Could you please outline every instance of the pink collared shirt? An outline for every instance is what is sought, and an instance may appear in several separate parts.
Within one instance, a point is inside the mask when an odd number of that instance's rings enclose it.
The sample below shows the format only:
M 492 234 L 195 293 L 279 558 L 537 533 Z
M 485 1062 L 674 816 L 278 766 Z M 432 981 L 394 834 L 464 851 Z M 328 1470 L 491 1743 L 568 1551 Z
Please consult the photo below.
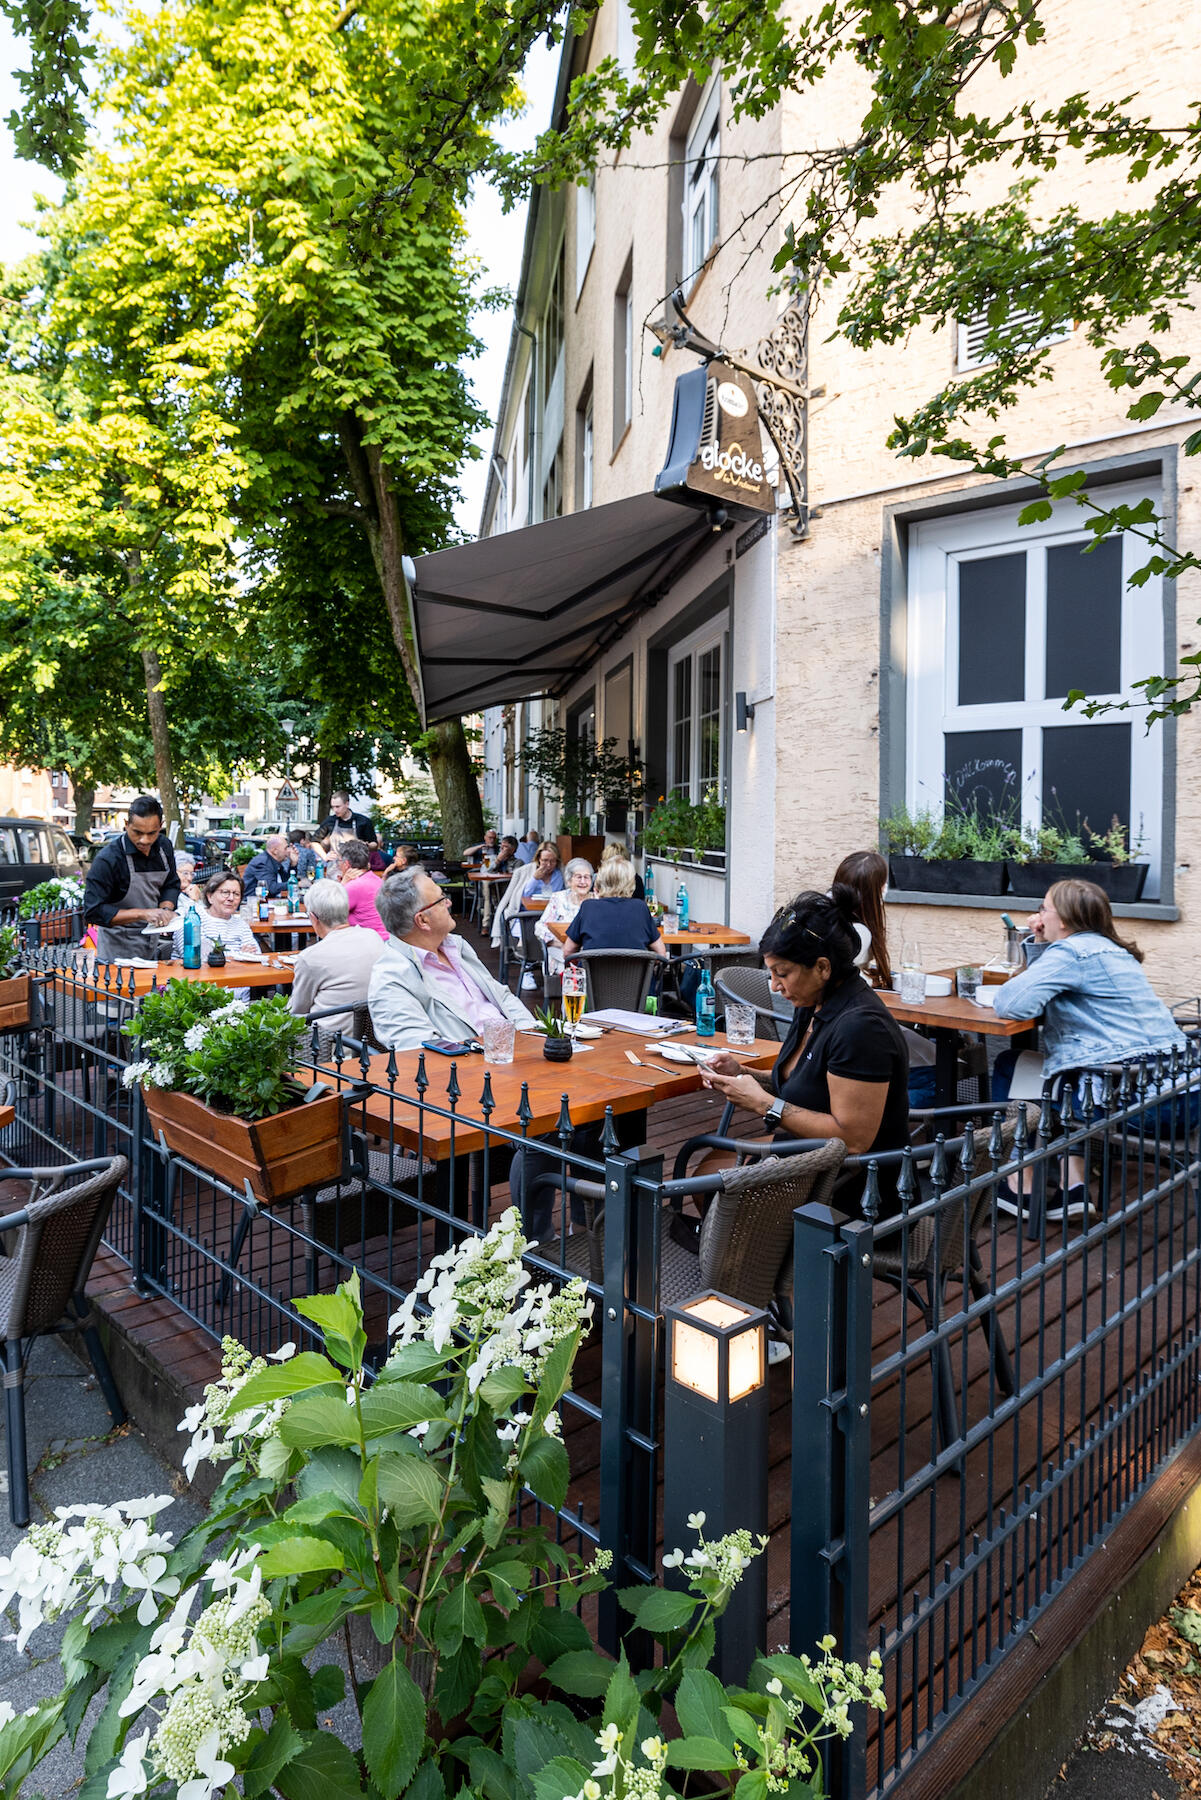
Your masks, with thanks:
M 463 969 L 458 939 L 452 934 L 442 941 L 441 951 L 428 951 L 421 956 L 421 963 L 427 985 L 458 1014 L 469 1022 L 477 1034 L 485 1020 L 503 1019 L 506 1015 L 482 991 L 470 974 Z
M 386 941 L 388 934 L 376 907 L 376 896 L 382 884 L 382 877 L 370 871 L 365 871 L 345 886 L 349 909 L 349 925 L 369 928 Z

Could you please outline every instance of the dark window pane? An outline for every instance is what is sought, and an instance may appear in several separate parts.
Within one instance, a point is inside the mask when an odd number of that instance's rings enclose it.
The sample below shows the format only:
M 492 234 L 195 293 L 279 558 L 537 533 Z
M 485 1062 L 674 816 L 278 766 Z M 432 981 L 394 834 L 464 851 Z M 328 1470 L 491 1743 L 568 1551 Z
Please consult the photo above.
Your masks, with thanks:
M 944 734 L 945 799 L 948 806 L 963 812 L 975 812 L 982 818 L 1018 821 L 1020 812 L 1022 736 L 1021 729 Z
M 959 562 L 959 647 L 958 704 L 974 705 L 1025 699 L 1026 556 L 1025 551 Z
M 1043 732 L 1043 822 L 1076 831 L 1087 821 L 1095 833 L 1105 833 L 1115 815 L 1126 827 L 1130 825 L 1131 724 L 1100 724 L 1046 728 Z
M 1122 549 L 1121 538 L 1108 538 L 1091 552 L 1084 543 L 1054 546 L 1047 550 L 1046 697 L 1062 697 L 1075 688 L 1091 695 L 1117 692 L 1121 683 L 1120 666 L 1122 582 L 1121 575 Z

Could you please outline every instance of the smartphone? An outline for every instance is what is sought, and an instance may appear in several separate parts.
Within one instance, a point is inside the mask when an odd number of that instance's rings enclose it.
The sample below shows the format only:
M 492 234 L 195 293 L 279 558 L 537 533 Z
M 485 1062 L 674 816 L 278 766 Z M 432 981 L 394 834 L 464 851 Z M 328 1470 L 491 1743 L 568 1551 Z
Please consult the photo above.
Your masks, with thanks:
M 454 1057 L 482 1050 L 482 1045 L 475 1039 L 462 1041 L 442 1040 L 423 1040 L 422 1048 L 440 1055 Z

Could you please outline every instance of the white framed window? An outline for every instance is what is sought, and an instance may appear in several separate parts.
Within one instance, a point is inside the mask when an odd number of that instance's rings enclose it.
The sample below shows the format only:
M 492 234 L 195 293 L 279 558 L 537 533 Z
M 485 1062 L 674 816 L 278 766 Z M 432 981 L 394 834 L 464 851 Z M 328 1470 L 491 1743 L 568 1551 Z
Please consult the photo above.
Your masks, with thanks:
M 576 504 L 577 510 L 590 508 L 593 504 L 594 492 L 595 437 L 594 424 L 594 399 L 590 375 L 586 391 L 577 409 L 577 485 Z
M 702 97 L 685 142 L 685 159 L 683 205 L 682 259 L 685 281 L 690 282 L 699 274 L 719 234 L 720 105 L 721 81 L 715 77 Z
M 1151 862 L 1143 898 L 1159 897 L 1163 790 L 1163 735 L 1143 730 L 1139 710 L 1086 719 L 1080 710 L 1063 711 L 1067 693 L 1078 688 L 1094 699 L 1139 702 L 1133 683 L 1163 671 L 1163 597 L 1159 577 L 1132 588 L 1129 577 L 1147 561 L 1145 544 L 1132 533 L 1108 538 L 1096 547 L 1079 507 L 1067 500 L 1054 504 L 1051 519 L 1034 526 L 1018 526 L 1019 505 L 929 521 L 915 527 L 911 537 L 907 634 L 907 804 L 939 813 L 948 804 L 1036 829 L 1042 825 L 1104 833 L 1116 816 Z M 1104 488 L 1105 506 L 1160 499 L 1156 485 Z
M 595 242 L 596 216 L 596 171 L 591 170 L 586 182 L 576 187 L 576 252 L 575 285 L 577 298 L 582 290 Z
M 996 359 L 984 348 L 990 329 L 987 312 L 983 311 L 956 325 L 956 365 L 961 372 L 988 366 Z M 1014 312 L 1005 320 L 1003 330 L 1006 341 L 1019 345 L 1039 348 L 1064 341 L 1071 337 L 1073 328 L 1071 322 L 1038 335 L 1040 321 L 1035 314 L 1028 312 Z
M 631 251 L 614 296 L 613 367 L 613 449 L 617 448 L 633 415 L 634 328 Z
M 616 15 L 616 32 L 615 55 L 621 73 L 628 78 L 632 78 L 635 72 L 636 41 L 630 0 L 617 0 Z
M 728 729 L 725 689 L 727 642 L 726 620 L 709 620 L 703 628 L 671 649 L 668 664 L 668 777 L 670 790 L 698 803 L 711 788 L 724 798 L 725 780 L 725 751 Z
M 564 246 L 561 241 L 554 264 L 539 346 L 544 405 L 549 400 L 564 342 Z

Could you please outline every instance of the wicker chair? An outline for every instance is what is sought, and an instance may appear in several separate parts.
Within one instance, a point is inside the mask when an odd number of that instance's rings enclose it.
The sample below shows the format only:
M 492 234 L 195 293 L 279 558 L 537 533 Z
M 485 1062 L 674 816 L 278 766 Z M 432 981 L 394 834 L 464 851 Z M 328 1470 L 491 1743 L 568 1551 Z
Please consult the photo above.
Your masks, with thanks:
M 759 952 L 755 946 L 726 945 L 709 947 L 683 947 L 679 956 L 672 956 L 669 961 L 666 980 L 675 994 L 679 998 L 679 977 L 687 963 L 692 962 L 708 970 L 715 983 L 730 970 L 740 972 L 759 971 Z
M 974 1301 L 986 1300 L 991 1290 L 985 1277 L 976 1236 L 995 1203 L 995 1184 L 984 1184 L 967 1205 L 961 1197 L 952 1198 L 936 1213 L 918 1219 L 909 1227 L 890 1231 L 886 1223 L 877 1228 L 872 1274 L 919 1308 L 926 1329 L 936 1334 L 944 1311 L 947 1282 L 965 1283 Z M 945 1335 L 937 1335 L 930 1351 L 934 1411 L 941 1447 L 946 1449 L 959 1435 L 950 1349 Z M 989 1346 L 992 1375 L 999 1393 L 1008 1397 L 1016 1391 L 1012 1365 L 994 1306 L 979 1318 Z M 974 1137 L 973 1181 L 987 1177 L 994 1165 L 992 1132 L 984 1130 Z M 998 1166 L 1011 1159 L 1014 1136 L 1014 1111 L 1001 1127 Z M 954 1160 L 960 1140 L 943 1146 L 949 1161 L 950 1187 L 962 1186 L 962 1170 Z M 879 1167 L 900 1168 L 905 1152 L 892 1152 L 871 1158 Z M 919 1175 L 920 1198 L 927 1199 L 931 1191 L 928 1175 Z M 933 1145 L 914 1155 L 933 1156 Z
M 30 1523 L 24 1399 L 25 1372 L 33 1340 L 44 1334 L 79 1330 L 114 1424 L 122 1424 L 126 1416 L 85 1295 L 87 1281 L 118 1187 L 129 1167 L 122 1156 L 47 1168 L 5 1168 L 3 1180 L 30 1182 L 30 1194 L 23 1208 L 0 1219 L 0 1333 L 4 1340 L 7 1441 L 10 1518 L 20 1528 Z
M 654 973 L 664 969 L 664 958 L 653 953 L 637 950 L 608 949 L 578 952 L 566 960 L 584 968 L 587 982 L 587 1011 L 616 1009 L 639 1012 L 644 1009 Z
M 793 1009 L 783 1000 L 777 1003 L 770 986 L 770 978 L 764 969 L 744 967 L 725 967 L 715 984 L 721 1007 L 730 1002 L 753 1006 L 756 1013 L 756 1035 L 783 1042 L 790 1028 Z
M 784 1156 L 772 1155 L 745 1166 L 726 1169 L 711 1177 L 693 1178 L 714 1192 L 694 1246 L 679 1240 L 670 1229 L 675 1213 L 670 1203 L 661 1210 L 659 1235 L 659 1307 L 675 1304 L 708 1287 L 757 1307 L 767 1308 L 790 1283 L 794 1211 L 807 1203 L 829 1203 L 845 1157 L 845 1144 L 834 1138 Z M 603 1279 L 604 1241 L 603 1186 L 592 1182 L 575 1182 L 571 1189 L 585 1200 L 586 1231 L 544 1248 L 547 1261 L 558 1262 L 561 1248 L 565 1268 L 599 1285 Z M 671 1201 L 676 1183 L 665 1184 Z

